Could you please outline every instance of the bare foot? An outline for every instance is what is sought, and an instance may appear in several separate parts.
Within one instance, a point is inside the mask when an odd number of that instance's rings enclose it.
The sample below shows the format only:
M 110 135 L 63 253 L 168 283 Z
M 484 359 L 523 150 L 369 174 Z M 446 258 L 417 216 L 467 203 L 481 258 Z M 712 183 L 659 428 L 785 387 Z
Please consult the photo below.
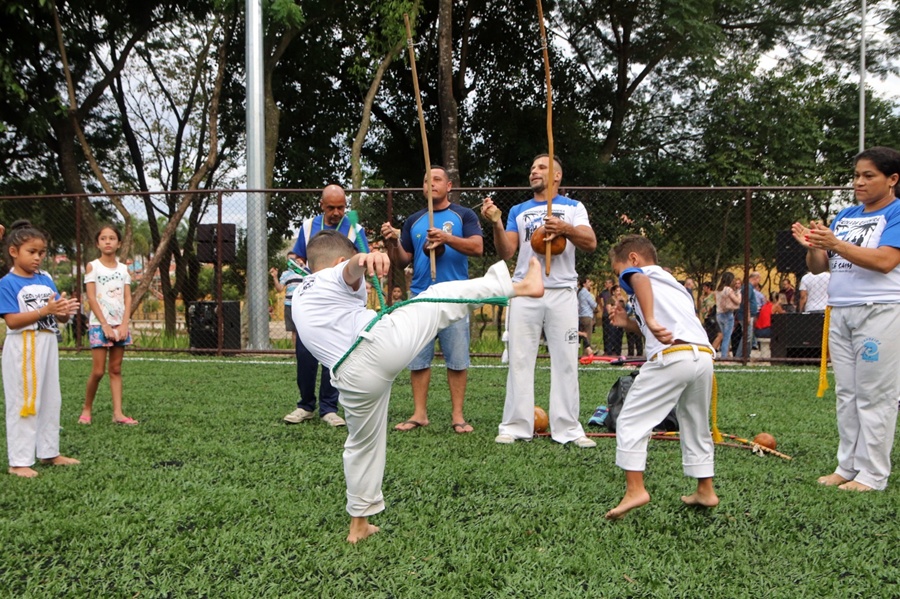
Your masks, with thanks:
M 352 544 L 355 544 L 359 541 L 377 533 L 381 530 L 376 526 L 369 524 L 367 518 L 361 518 L 351 517 L 350 532 L 346 540 Z
M 543 277 L 540 263 L 536 258 L 532 257 L 529 263 L 529 268 L 524 278 L 520 281 L 513 283 L 514 296 L 519 297 L 542 297 L 544 293 Z
M 8 473 L 21 477 L 26 478 L 33 478 L 39 476 L 39 473 L 33 469 L 29 467 L 11 467 L 8 469 Z
M 41 463 L 50 465 L 59 466 L 65 466 L 81 464 L 79 460 L 61 455 L 59 455 L 54 458 L 48 459 L 41 459 Z
M 864 492 L 872 491 L 875 489 L 859 482 L 853 480 L 839 485 L 838 488 L 841 490 Z
M 687 496 L 681 496 L 681 500 L 687 505 L 711 508 L 717 506 L 719 503 L 719 497 L 714 493 L 707 493 L 699 491 Z
M 626 493 L 618 505 L 614 508 L 610 510 L 605 514 L 605 518 L 609 520 L 617 520 L 623 518 L 627 513 L 633 509 L 640 507 L 649 503 L 650 499 L 649 493 L 644 491 L 633 494 Z
M 825 486 L 837 486 L 841 485 L 850 481 L 835 473 L 821 477 L 817 479 L 818 483 Z

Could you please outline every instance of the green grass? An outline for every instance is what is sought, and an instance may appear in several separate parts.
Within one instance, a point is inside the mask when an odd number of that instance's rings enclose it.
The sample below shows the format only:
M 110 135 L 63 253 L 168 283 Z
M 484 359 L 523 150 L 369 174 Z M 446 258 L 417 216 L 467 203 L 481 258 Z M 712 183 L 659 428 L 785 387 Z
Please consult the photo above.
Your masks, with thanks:
M 503 447 L 492 443 L 502 411 L 506 370 L 484 360 L 471 370 L 465 413 L 477 432 L 463 436 L 451 433 L 444 369 L 436 367 L 429 407 L 430 426 L 410 433 L 389 433 L 385 483 L 386 511 L 372 519 L 383 531 L 356 546 L 348 546 L 341 453 L 346 432 L 315 421 L 290 427 L 280 421 L 297 401 L 291 360 L 140 357 L 130 353 L 124 363 L 126 413 L 142 421 L 138 427 L 113 426 L 105 378 L 90 427 L 76 425 L 90 357 L 62 356 L 62 451 L 84 462 L 73 468 L 38 467 L 42 476 L 32 480 L 0 476 L 0 597 L 400 597 L 900 597 L 900 481 L 894 479 L 885 493 L 854 494 L 816 486 L 815 478 L 833 470 L 836 445 L 833 393 L 815 399 L 816 373 L 811 369 L 719 369 L 719 426 L 725 432 L 748 438 L 763 430 L 773 433 L 793 462 L 726 447 L 717 448 L 717 488 L 722 501 L 717 510 L 699 511 L 681 506 L 679 496 L 692 490 L 692 480 L 682 477 L 678 443 L 652 441 L 646 482 L 654 501 L 618 523 L 606 522 L 602 514 L 618 502 L 624 487 L 623 474 L 614 466 L 615 440 L 603 438 L 593 451 L 561 446 L 545 439 Z M 622 369 L 600 366 L 581 369 L 582 419 L 585 423 Z M 391 425 L 410 416 L 412 406 L 408 375 L 397 380 L 390 410 Z M 549 375 L 545 361 L 536 372 L 539 402 L 546 407 Z

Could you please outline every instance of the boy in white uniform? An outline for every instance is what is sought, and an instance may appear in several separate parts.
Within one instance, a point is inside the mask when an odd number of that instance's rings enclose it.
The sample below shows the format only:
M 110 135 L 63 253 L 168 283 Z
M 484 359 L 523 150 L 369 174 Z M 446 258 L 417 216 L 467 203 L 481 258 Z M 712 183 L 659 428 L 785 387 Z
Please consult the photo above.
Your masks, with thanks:
M 317 360 L 331 370 L 332 383 L 339 391 L 347 422 L 348 434 L 343 457 L 347 491 L 347 511 L 352 517 L 347 541 L 354 543 L 378 532 L 378 528 L 368 523 L 368 517 L 384 510 L 384 502 L 381 488 L 385 464 L 388 404 L 393 380 L 437 333 L 468 314 L 468 304 L 461 302 L 424 302 L 404 305 L 382 317 L 372 327 L 368 326 L 377 315 L 366 307 L 365 276 L 386 275 L 390 266 L 388 255 L 383 253 L 358 253 L 345 236 L 327 230 L 310 239 L 307 255 L 312 272 L 295 293 L 292 309 L 299 338 Z M 533 259 L 531 268 L 521 281 L 513 283 L 504 262 L 495 263 L 483 278 L 435 284 L 417 297 L 425 298 L 486 300 L 490 298 L 519 296 L 540 297 L 543 293 L 540 265 Z
M 697 490 L 691 495 L 681 497 L 685 504 L 712 508 L 720 502 L 713 488 L 714 462 L 714 446 L 709 425 L 713 370 L 713 351 L 706 334 L 694 311 L 693 301 L 683 286 L 670 274 L 657 265 L 656 249 L 649 240 L 639 235 L 626 235 L 610 251 L 612 268 L 620 278 L 620 285 L 629 295 L 636 319 L 630 320 L 624 308 L 618 307 L 611 317 L 615 325 L 645 335 L 647 360 L 629 391 L 617 421 L 616 434 L 617 443 L 616 464 L 626 471 L 626 492 L 619 504 L 604 515 L 608 519 L 620 519 L 631 510 L 649 503 L 650 497 L 644 485 L 643 474 L 646 464 L 648 442 L 654 425 L 662 420 L 674 406 L 679 424 L 684 475 L 697 479 Z

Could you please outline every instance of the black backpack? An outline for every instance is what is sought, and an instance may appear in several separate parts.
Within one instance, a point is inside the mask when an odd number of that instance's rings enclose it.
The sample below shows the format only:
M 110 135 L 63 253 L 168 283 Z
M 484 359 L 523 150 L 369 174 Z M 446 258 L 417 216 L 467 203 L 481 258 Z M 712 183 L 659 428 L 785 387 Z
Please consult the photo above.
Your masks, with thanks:
M 607 405 L 608 413 L 604 423 L 610 432 L 615 432 L 617 419 L 627 398 L 627 394 L 640 370 L 634 370 L 628 375 L 620 377 L 613 385 L 608 393 L 607 400 Z M 678 431 L 678 423 L 676 415 L 675 408 L 673 408 L 663 421 L 654 427 L 653 430 L 659 432 L 665 432 Z

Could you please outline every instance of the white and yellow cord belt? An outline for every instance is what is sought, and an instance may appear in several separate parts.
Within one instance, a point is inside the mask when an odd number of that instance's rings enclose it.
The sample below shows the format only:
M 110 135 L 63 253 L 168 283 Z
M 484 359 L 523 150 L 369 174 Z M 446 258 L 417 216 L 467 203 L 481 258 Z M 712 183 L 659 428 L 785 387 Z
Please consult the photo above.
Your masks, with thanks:
M 24 404 L 20 412 L 20 416 L 24 418 L 32 415 L 36 415 L 36 402 L 38 382 L 37 378 L 36 361 L 36 335 L 34 330 L 26 330 L 22 332 L 23 345 L 22 354 L 22 367 L 23 389 Z M 29 391 L 29 366 L 30 364 L 31 385 L 30 394 Z M 28 347 L 29 337 L 31 341 L 31 351 L 29 352 Z
M 715 374 L 713 374 L 712 382 L 711 405 L 711 431 L 712 437 L 715 443 L 723 442 L 724 438 L 717 426 L 717 383 Z M 708 347 L 696 345 L 682 344 L 668 347 L 655 355 L 666 354 L 681 351 L 698 351 L 714 355 L 714 351 Z

